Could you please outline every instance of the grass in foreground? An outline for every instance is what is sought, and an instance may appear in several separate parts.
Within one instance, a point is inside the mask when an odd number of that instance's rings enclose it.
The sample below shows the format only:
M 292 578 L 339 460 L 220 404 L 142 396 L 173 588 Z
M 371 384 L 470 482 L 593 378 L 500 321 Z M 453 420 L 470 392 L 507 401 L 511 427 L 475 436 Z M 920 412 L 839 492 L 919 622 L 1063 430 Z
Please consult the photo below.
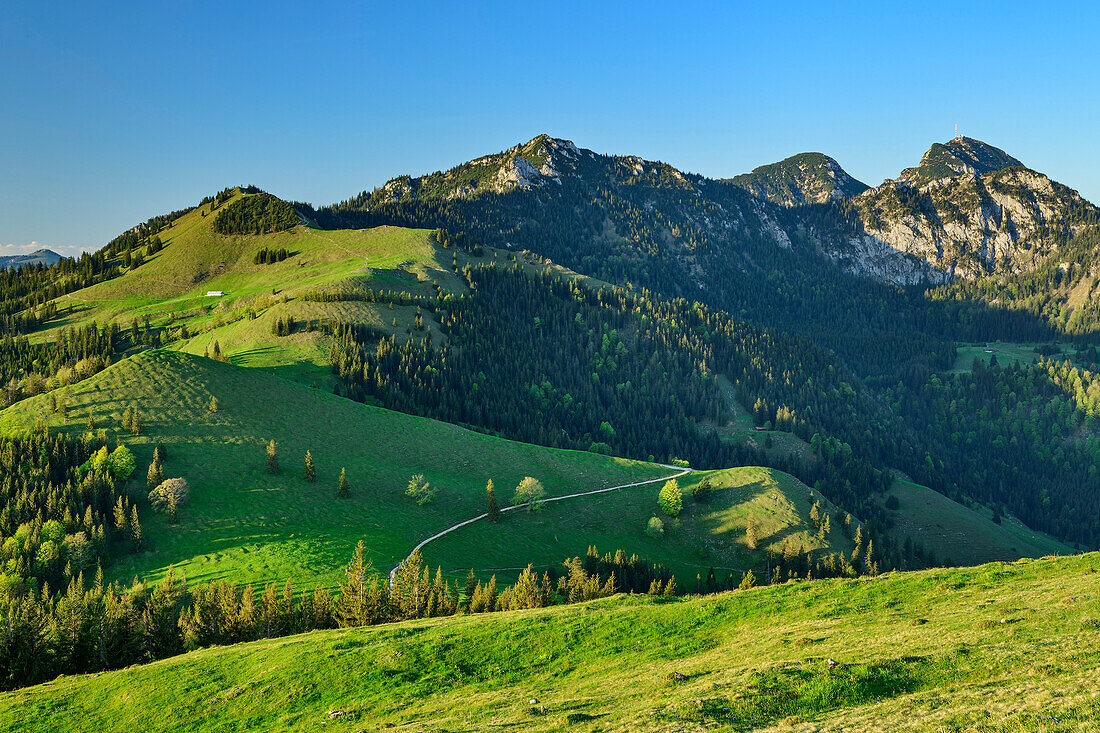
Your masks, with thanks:
M 67 678 L 0 696 L 0 729 L 69 731 L 92 729 L 354 731 L 388 728 L 416 730 L 779 730 L 1100 731 L 1100 698 L 1094 685 L 1100 658 L 1100 599 L 1096 595 L 1100 553 L 1075 557 L 889 575 L 874 579 L 815 581 L 679 600 L 621 596 L 598 602 L 533 611 L 443 619 L 310 634 L 201 651 L 128 670 Z

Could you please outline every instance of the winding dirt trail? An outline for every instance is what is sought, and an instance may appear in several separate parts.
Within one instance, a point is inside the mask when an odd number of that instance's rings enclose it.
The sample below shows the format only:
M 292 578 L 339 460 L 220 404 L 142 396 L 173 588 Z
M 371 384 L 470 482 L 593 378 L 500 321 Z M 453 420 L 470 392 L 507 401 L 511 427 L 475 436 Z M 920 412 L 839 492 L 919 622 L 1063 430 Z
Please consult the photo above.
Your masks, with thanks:
M 679 471 L 673 475 L 604 488 L 543 499 L 541 503 L 549 503 L 574 498 L 604 493 L 644 485 L 676 479 L 690 473 L 693 469 L 659 464 L 663 467 Z M 454 525 L 423 540 L 413 548 L 405 559 L 391 570 L 389 574 L 389 583 L 392 588 L 397 571 L 413 553 L 421 549 L 429 543 L 461 528 L 488 517 L 486 512 L 477 516 Z M 506 507 L 501 509 L 502 514 L 524 508 L 523 505 Z

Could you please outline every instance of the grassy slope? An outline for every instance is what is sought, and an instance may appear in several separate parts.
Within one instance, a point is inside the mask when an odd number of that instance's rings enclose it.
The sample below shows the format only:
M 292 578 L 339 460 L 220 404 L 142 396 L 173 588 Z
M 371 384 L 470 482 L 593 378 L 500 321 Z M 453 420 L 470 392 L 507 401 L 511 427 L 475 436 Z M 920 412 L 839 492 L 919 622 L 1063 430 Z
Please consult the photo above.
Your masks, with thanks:
M 1041 344 L 1035 343 L 991 342 L 974 344 L 960 344 L 957 348 L 957 356 L 951 372 L 972 372 L 974 360 L 980 359 L 987 364 L 994 355 L 1001 366 L 1007 366 L 1017 361 L 1026 366 L 1036 363 L 1041 356 L 1034 349 Z M 1073 345 L 1061 345 L 1062 353 L 1051 357 L 1061 361 L 1072 358 L 1076 351 Z
M 125 407 L 136 405 L 145 425 L 141 437 L 123 436 L 139 457 L 141 479 L 157 439 L 169 448 L 165 476 L 185 476 L 194 488 L 178 527 L 171 527 L 158 515 L 147 514 L 144 527 L 154 546 L 149 552 L 126 557 L 108 570 L 109 576 L 129 580 L 134 574 L 158 576 L 170 562 L 182 568 L 190 579 L 276 580 L 292 576 L 297 583 L 336 582 L 355 542 L 363 538 L 378 569 L 387 571 L 420 540 L 484 510 L 484 482 L 492 477 L 503 502 L 525 474 L 540 478 L 552 496 L 673 474 L 664 467 L 581 452 L 554 450 L 490 437 L 445 424 L 359 404 L 279 378 L 264 370 L 246 369 L 163 349 L 135 355 L 68 389 L 69 430 L 83 432 L 90 411 L 99 425 L 118 430 Z M 603 549 L 645 550 L 652 558 L 695 576 L 694 564 L 734 566 L 747 507 L 758 505 L 763 539 L 777 532 L 806 533 L 806 488 L 782 474 L 744 469 L 720 479 L 745 485 L 742 492 L 721 492 L 708 513 L 692 507 L 682 530 L 670 530 L 666 543 L 654 545 L 641 533 L 656 504 L 657 484 L 554 504 L 535 514 L 511 514 L 499 526 L 481 522 L 449 536 L 445 545 L 427 547 L 427 560 L 451 569 L 519 566 L 531 561 L 555 563 L 596 543 Z M 0 412 L 0 430 L 19 429 L 43 417 L 57 424 L 43 395 Z M 440 490 L 435 502 L 420 508 L 402 492 L 413 473 L 422 473 Z M 284 472 L 274 477 L 265 472 L 263 445 L 275 438 Z M 334 498 L 339 468 L 346 467 L 353 490 L 347 502 Z M 319 477 L 314 484 L 302 479 L 302 456 L 311 449 Z M 713 542 L 698 554 L 693 543 L 705 535 Z M 218 398 L 218 413 L 208 411 L 211 395 Z M 744 504 L 754 490 L 766 495 Z
M 899 499 L 899 509 L 890 513 L 896 521 L 889 533 L 899 544 L 908 538 L 934 552 L 939 560 L 977 564 L 998 560 L 1014 560 L 1020 557 L 1038 557 L 1050 554 L 1071 554 L 1073 548 L 1043 533 L 1030 529 L 1014 517 L 1005 516 L 999 525 L 993 522 L 991 510 L 966 507 L 926 487 L 899 476 L 889 491 Z
M 821 502 L 833 515 L 836 529 L 826 541 L 818 539 L 808 519 L 811 502 L 809 489 L 794 477 L 765 467 L 745 467 L 694 473 L 678 480 L 685 497 L 683 513 L 674 521 L 659 513 L 655 498 L 660 484 L 623 491 L 610 496 L 550 504 L 533 516 L 506 516 L 497 527 L 485 528 L 471 525 L 430 544 L 425 550 L 434 562 L 442 562 L 445 570 L 459 571 L 469 567 L 511 578 L 517 569 L 508 558 L 521 557 L 538 565 L 553 565 L 568 555 L 583 555 L 587 545 L 594 544 L 602 551 L 623 548 L 668 566 L 687 589 L 693 588 L 697 574 L 705 578 L 713 566 L 720 582 L 731 572 L 737 576 L 751 567 L 761 573 L 761 552 L 751 552 L 746 543 L 746 526 L 751 515 L 758 524 L 758 549 L 780 551 L 785 540 L 804 550 L 851 552 L 852 544 L 840 531 L 838 510 L 826 501 Z M 690 490 L 707 475 L 716 490 L 711 500 L 700 505 L 691 499 Z M 661 516 L 666 525 L 664 536 L 654 539 L 644 531 L 651 516 Z M 494 545 L 471 545 L 467 535 L 477 532 L 493 537 Z
M 1086 556 L 890 575 L 885 578 L 791 584 L 675 601 L 623 596 L 574 606 L 309 634 L 202 651 L 117 672 L 66 678 L 0 696 L 0 729 L 57 731 L 141 729 L 146 731 L 251 730 L 309 731 L 514 729 L 519 730 L 775 730 L 1100 731 L 1100 699 L 1095 684 L 1100 658 L 1100 601 L 1096 594 L 1100 554 Z M 830 672 L 828 657 L 842 664 Z
M 437 247 L 427 231 L 389 227 L 360 230 L 319 231 L 301 225 L 280 233 L 257 236 L 221 236 L 212 230 L 214 217 L 208 204 L 181 217 L 160 235 L 166 246 L 142 265 L 115 279 L 81 290 L 57 301 L 64 314 L 35 336 L 49 340 L 58 327 L 115 321 L 125 326 L 148 315 L 153 326 L 168 325 L 174 330 L 184 324 L 196 335 L 174 347 L 202 355 L 217 339 L 225 354 L 240 365 L 271 368 L 299 381 L 331 389 L 331 380 L 326 373 L 328 339 L 320 333 L 303 333 L 279 340 L 270 335 L 275 317 L 328 318 L 369 324 L 404 336 L 413 319 L 415 308 L 362 303 L 308 303 L 292 300 L 297 293 L 351 284 L 432 295 L 430 283 L 434 281 L 449 290 L 462 290 L 462 281 L 449 270 L 454 256 L 464 265 L 467 255 Z M 254 255 L 262 249 L 287 249 L 291 256 L 283 262 L 265 265 L 252 264 Z M 425 315 L 426 326 L 438 337 L 430 314 Z M 223 291 L 224 297 L 206 297 L 206 291 Z M 251 321 L 245 314 L 255 308 L 261 314 Z M 266 298 L 273 307 L 255 306 Z

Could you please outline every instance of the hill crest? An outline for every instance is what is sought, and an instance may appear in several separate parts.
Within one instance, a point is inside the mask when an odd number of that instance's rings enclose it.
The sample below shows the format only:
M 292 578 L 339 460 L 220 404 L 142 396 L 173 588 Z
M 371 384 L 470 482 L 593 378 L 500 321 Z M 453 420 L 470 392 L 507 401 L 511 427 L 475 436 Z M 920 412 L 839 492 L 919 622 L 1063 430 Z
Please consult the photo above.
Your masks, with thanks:
M 795 155 L 778 162 L 757 167 L 749 173 L 736 176 L 728 180 L 757 196 L 783 206 L 794 206 L 819 203 L 855 196 L 868 189 L 868 185 L 852 177 L 831 157 L 819 152 L 808 152 Z

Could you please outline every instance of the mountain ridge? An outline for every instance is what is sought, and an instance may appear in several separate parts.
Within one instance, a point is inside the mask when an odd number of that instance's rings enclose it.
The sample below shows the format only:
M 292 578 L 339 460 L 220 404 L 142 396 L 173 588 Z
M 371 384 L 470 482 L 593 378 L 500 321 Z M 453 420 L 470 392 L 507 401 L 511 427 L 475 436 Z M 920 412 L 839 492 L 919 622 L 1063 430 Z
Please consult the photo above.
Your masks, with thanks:
M 52 265 L 64 259 L 61 255 L 47 248 L 41 248 L 27 254 L 0 256 L 0 269 L 11 267 L 19 267 L 25 265 L 34 265 L 39 264 Z

